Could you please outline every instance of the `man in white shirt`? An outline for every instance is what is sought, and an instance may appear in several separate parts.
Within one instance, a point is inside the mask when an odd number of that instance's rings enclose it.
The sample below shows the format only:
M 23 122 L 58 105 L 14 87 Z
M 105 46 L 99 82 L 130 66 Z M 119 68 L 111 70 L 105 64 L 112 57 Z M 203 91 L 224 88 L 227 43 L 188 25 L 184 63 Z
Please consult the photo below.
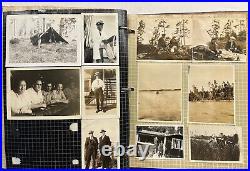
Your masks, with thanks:
M 99 20 L 96 24 L 97 29 L 93 31 L 93 62 L 96 63 L 104 63 L 104 58 L 107 58 L 113 63 L 116 57 L 114 53 L 115 49 L 116 37 L 114 36 L 107 36 L 103 31 L 104 22 L 101 20 Z M 110 44 L 110 43 L 113 43 L 113 49 Z
M 42 88 L 42 81 L 40 80 L 36 80 L 35 85 L 34 83 L 33 87 L 28 89 L 27 92 L 29 96 L 31 101 L 31 105 L 33 106 L 33 109 L 38 108 L 45 108 L 46 106 L 45 99 L 43 95 Z
M 100 112 L 101 111 L 106 112 L 103 105 L 104 97 L 103 91 L 104 91 L 105 86 L 103 80 L 102 81 L 99 77 L 99 72 L 96 72 L 95 75 L 95 79 L 92 83 L 91 88 L 92 86 L 92 91 L 94 92 L 96 100 L 97 108 L 96 113 Z M 101 104 L 101 109 L 100 106 L 100 102 Z

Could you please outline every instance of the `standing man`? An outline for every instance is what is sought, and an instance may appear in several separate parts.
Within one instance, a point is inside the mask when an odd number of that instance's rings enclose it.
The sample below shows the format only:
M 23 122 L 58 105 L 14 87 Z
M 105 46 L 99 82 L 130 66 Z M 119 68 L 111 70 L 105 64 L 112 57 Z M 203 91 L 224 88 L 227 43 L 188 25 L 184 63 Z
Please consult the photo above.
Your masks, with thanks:
M 93 169 L 96 168 L 96 160 L 97 156 L 98 142 L 97 138 L 93 136 L 94 131 L 89 131 L 89 137 L 86 138 L 85 145 L 85 160 L 86 164 L 85 169 L 89 169 L 90 163 L 92 158 L 92 167 Z
M 109 156 L 105 156 L 103 153 L 102 155 L 102 150 L 103 146 L 110 146 L 111 148 L 111 142 L 109 136 L 108 137 L 105 133 L 107 132 L 105 130 L 101 130 L 101 132 L 99 132 L 103 135 L 99 138 L 99 148 L 101 155 L 100 159 L 102 163 L 102 168 L 110 168 L 111 157 Z
M 164 147 L 163 141 L 161 141 L 158 147 L 158 157 L 161 158 L 162 158 L 164 149 L 163 145 Z
M 104 22 L 101 20 L 99 20 L 96 24 L 97 29 L 93 31 L 93 62 L 96 63 L 104 63 L 104 58 L 109 59 L 112 63 L 115 61 L 116 55 L 114 51 L 114 47 L 116 46 L 116 36 L 112 35 L 114 36 L 109 37 L 103 32 Z M 112 43 L 112 48 L 110 44 L 110 43 Z
M 155 151 L 156 154 L 158 151 L 158 138 L 156 136 L 154 139 Z
M 95 95 L 97 108 L 96 113 L 100 112 L 101 111 L 106 112 L 104 108 L 103 101 L 104 103 L 104 96 L 103 92 L 105 87 L 103 80 L 102 81 L 99 77 L 99 72 L 96 72 L 94 76 L 95 76 L 95 80 L 92 83 L 92 91 L 93 91 Z M 101 109 L 100 106 L 100 102 L 101 104 Z
M 103 63 L 103 59 L 106 54 L 104 48 L 105 34 L 103 32 L 103 27 L 104 23 L 101 19 L 100 21 L 96 22 L 96 25 L 97 29 L 93 36 L 94 37 L 93 42 L 93 57 L 94 63 Z

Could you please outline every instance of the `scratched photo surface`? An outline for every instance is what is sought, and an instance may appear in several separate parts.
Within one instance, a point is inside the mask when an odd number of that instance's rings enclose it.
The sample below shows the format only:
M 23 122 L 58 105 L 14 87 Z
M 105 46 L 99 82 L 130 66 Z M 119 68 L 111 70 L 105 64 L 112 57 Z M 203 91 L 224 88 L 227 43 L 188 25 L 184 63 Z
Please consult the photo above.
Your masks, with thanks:
M 191 42 L 192 44 L 192 20 L 191 15 L 175 15 L 165 14 L 163 15 L 138 15 L 137 24 L 137 60 L 192 60 Z
M 192 122 L 217 123 L 225 123 L 234 124 L 234 81 L 235 83 L 234 76 L 234 67 L 231 65 L 204 65 L 190 65 L 189 72 L 189 121 Z
M 190 157 L 191 161 L 215 162 L 227 162 L 231 163 L 236 162 L 241 162 L 241 158 L 242 154 L 241 150 L 242 142 L 242 131 L 241 127 L 233 126 L 228 126 L 208 125 L 189 125 L 190 149 Z
M 183 126 L 173 125 L 175 126 L 169 126 L 153 125 L 151 126 L 136 126 L 137 155 L 136 156 L 140 158 L 145 157 L 145 159 L 168 159 L 175 158 L 179 159 L 183 158 L 184 141 L 183 138 Z
M 138 68 L 138 112 L 138 120 L 143 121 L 181 121 L 182 109 L 182 65 L 180 64 L 146 63 L 139 63 Z
M 226 13 L 217 13 L 207 14 L 193 15 L 193 32 L 195 33 L 192 37 L 192 44 L 193 60 L 200 61 L 229 61 L 246 62 L 247 58 L 247 37 L 248 33 L 247 24 L 247 13 L 243 12 L 239 13 L 230 13 L 224 12 Z
M 45 66 L 71 65 L 76 65 L 80 66 L 81 59 L 80 56 L 80 39 L 79 35 L 81 35 L 79 27 L 80 21 L 80 15 L 62 15 L 54 14 L 46 15 L 40 14 L 42 15 L 8 15 L 6 25 L 7 25 L 6 36 L 6 47 L 7 55 L 6 65 L 11 66 L 33 66 L 38 64 Z

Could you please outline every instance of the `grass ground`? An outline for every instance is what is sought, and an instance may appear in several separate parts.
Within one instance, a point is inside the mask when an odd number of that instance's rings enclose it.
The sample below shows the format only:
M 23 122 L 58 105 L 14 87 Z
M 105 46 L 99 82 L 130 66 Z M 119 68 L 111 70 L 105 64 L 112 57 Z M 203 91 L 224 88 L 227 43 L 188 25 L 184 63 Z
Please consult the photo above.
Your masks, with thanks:
M 38 46 L 33 46 L 30 40 L 31 39 L 20 39 L 20 43 L 13 44 L 9 43 L 9 55 L 10 63 L 73 63 L 77 62 L 77 42 L 75 41 L 71 42 L 68 44 L 53 43 L 45 44 L 41 44 L 41 48 L 38 48 Z
M 189 102 L 189 121 L 192 122 L 197 122 L 216 123 L 234 123 L 234 102 L 232 101 L 207 101 L 205 102 Z

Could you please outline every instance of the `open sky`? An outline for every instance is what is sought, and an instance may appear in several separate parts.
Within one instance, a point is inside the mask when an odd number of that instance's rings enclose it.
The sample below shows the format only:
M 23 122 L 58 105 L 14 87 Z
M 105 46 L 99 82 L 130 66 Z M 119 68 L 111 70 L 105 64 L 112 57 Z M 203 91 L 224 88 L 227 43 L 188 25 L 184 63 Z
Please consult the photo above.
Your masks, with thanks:
M 176 30 L 176 24 L 184 19 L 190 20 L 189 21 L 187 25 L 191 32 L 191 25 L 192 27 L 191 18 L 189 17 L 184 16 L 186 15 L 139 15 L 138 19 L 138 23 L 142 20 L 144 21 L 145 25 L 145 30 L 144 28 L 145 33 L 143 35 L 143 39 L 145 39 L 141 42 L 144 44 L 149 44 L 149 41 L 153 36 L 154 27 L 157 27 L 159 22 L 159 21 L 163 20 L 167 22 L 170 26 L 170 27 L 166 29 L 166 37 L 173 37 L 173 34 Z M 186 43 L 187 45 L 191 44 L 191 34 L 190 32 L 190 36 L 186 38 Z M 160 33 L 163 34 L 163 28 L 160 28 Z M 139 27 L 139 24 L 138 25 Z
M 228 15 L 222 14 L 207 14 L 205 15 L 198 15 L 194 17 L 193 18 L 192 22 L 193 26 L 192 29 L 193 29 L 192 44 L 193 46 L 200 45 L 205 45 L 212 40 L 211 39 L 211 38 L 207 32 L 207 30 L 211 29 L 212 27 L 213 20 L 218 20 L 220 24 L 219 32 L 219 36 L 221 34 L 225 25 L 228 21 L 229 20 L 233 20 L 233 21 L 232 25 L 234 26 L 239 24 L 240 22 L 240 20 L 244 20 L 246 25 L 246 19 L 245 15 L 239 14 L 232 14 Z M 238 34 L 240 30 L 239 31 L 239 27 L 236 27 L 238 28 L 233 27 L 234 31 Z
M 223 133 L 225 135 L 231 135 L 231 136 L 235 134 L 236 133 L 238 133 L 239 136 L 241 136 L 241 131 L 240 127 L 233 126 L 229 126 L 209 125 L 203 126 L 205 125 L 191 125 L 189 129 L 190 129 L 190 134 L 191 136 L 198 135 L 210 136 L 214 134 L 215 135 L 220 135 L 218 134 Z
M 156 63 L 140 63 L 139 66 L 139 82 L 138 80 L 139 86 L 139 90 L 149 90 L 168 89 L 181 89 L 182 85 L 182 65 L 180 64 L 176 64 Z
M 215 80 L 220 84 L 224 81 L 229 81 L 231 85 L 233 82 L 234 84 L 234 75 L 233 66 L 229 65 L 192 65 L 190 66 L 189 75 L 189 90 L 193 90 L 192 85 L 195 85 L 200 91 L 202 86 L 203 86 L 205 90 L 208 90 L 208 82 L 212 82 L 211 83 Z

